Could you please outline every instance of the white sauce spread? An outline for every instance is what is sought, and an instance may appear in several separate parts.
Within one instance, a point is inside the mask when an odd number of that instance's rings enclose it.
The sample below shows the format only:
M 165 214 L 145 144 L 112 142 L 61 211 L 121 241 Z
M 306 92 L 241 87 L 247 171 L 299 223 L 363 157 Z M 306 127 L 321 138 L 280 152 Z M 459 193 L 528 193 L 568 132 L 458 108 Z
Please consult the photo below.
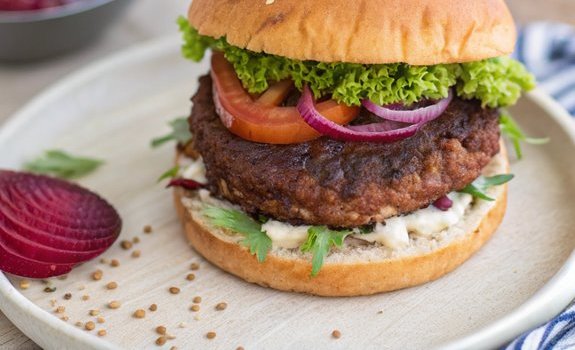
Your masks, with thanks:
M 463 217 L 467 208 L 471 205 L 473 198 L 470 194 L 453 192 L 447 196 L 453 201 L 452 207 L 446 211 L 442 211 L 431 205 L 426 208 L 420 209 L 407 215 L 394 217 L 387 219 L 384 224 L 377 223 L 373 232 L 368 234 L 354 233 L 352 237 L 369 242 L 376 242 L 392 249 L 400 249 L 410 245 L 410 235 L 416 235 L 430 238 L 453 225 L 457 224 Z M 307 232 L 310 226 L 303 225 L 297 226 L 271 219 L 261 226 L 270 238 L 274 247 L 289 248 L 297 248 L 304 243 L 307 237 Z M 186 158 L 180 160 L 180 170 L 179 175 L 186 179 L 191 179 L 203 183 L 207 182 L 204 163 L 201 158 L 194 160 Z M 215 198 L 206 190 L 202 189 L 198 192 L 200 200 L 204 203 L 225 208 L 233 208 L 233 204 Z

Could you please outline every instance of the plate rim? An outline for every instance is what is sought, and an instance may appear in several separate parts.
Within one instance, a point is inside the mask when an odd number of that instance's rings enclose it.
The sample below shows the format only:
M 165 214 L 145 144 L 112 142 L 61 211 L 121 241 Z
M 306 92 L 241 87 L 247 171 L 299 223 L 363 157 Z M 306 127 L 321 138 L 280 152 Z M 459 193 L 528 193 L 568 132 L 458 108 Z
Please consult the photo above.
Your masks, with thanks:
M 575 251 L 573 251 L 559 270 L 540 289 L 514 310 L 477 331 L 439 346 L 443 349 L 476 349 L 497 347 L 524 332 L 551 319 L 572 302 L 575 297 L 575 289 L 570 288 L 575 281 Z M 0 126 L 0 140 L 11 136 L 32 120 L 44 104 L 62 97 L 68 91 L 110 70 L 126 64 L 133 64 L 151 59 L 156 56 L 165 54 L 179 45 L 179 37 L 170 35 L 148 41 L 117 52 L 91 63 L 79 70 L 73 72 L 44 89 L 21 108 Z M 17 319 L 17 312 L 25 313 L 56 332 L 62 332 L 84 346 L 100 349 L 120 349 L 117 345 L 88 333 L 70 324 L 63 322 L 21 294 L 17 288 L 12 285 L 4 273 L 0 272 L 0 308 L 9 320 L 36 343 L 40 345 L 48 345 L 43 339 L 27 332 L 23 320 Z M 549 117 L 557 122 L 575 145 L 575 122 L 567 111 L 541 89 L 536 89 L 525 96 L 543 109 Z

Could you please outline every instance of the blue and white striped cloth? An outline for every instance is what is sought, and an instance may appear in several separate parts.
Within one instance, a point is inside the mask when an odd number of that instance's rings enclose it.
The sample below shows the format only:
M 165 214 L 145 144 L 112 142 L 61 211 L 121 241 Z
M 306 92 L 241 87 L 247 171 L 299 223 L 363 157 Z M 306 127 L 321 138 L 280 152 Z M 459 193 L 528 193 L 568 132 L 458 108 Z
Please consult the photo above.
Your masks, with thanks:
M 519 35 L 515 57 L 523 62 L 526 66 L 537 78 L 539 87 L 551 95 L 575 117 L 575 28 L 565 24 L 545 22 L 538 22 L 526 26 L 522 28 Z M 534 330 L 526 332 L 507 346 L 505 350 L 542 350 L 575 349 L 575 305 L 573 305 L 560 315 L 549 322 Z
M 523 27 L 520 32 L 514 57 L 524 63 L 528 70 L 536 76 L 538 82 L 538 86 L 551 95 L 573 115 L 575 115 L 575 27 L 565 24 L 546 22 L 538 22 Z

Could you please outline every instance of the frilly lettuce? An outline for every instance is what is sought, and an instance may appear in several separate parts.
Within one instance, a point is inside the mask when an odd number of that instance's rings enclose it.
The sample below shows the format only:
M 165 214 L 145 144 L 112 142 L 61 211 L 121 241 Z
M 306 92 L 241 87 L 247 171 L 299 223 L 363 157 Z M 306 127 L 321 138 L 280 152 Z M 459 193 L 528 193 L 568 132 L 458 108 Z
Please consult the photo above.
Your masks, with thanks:
M 450 87 L 455 87 L 458 96 L 467 99 L 479 99 L 484 107 L 503 107 L 515 104 L 523 91 L 532 89 L 535 85 L 535 79 L 520 62 L 508 57 L 501 57 L 460 64 L 444 64 L 425 66 L 414 66 L 402 63 L 369 65 L 346 63 L 325 63 L 313 61 L 301 61 L 263 53 L 258 53 L 232 46 L 223 38 L 216 39 L 200 35 L 188 22 L 185 18 L 181 17 L 178 21 L 184 40 L 182 51 L 185 57 L 195 61 L 201 60 L 209 47 L 221 51 L 234 67 L 239 78 L 250 93 L 260 93 L 266 90 L 270 82 L 291 78 L 300 90 L 306 83 L 311 88 L 316 98 L 330 94 L 336 100 L 349 105 L 360 105 L 361 101 L 366 98 L 380 105 L 401 102 L 408 105 L 423 99 L 435 99 L 446 97 Z

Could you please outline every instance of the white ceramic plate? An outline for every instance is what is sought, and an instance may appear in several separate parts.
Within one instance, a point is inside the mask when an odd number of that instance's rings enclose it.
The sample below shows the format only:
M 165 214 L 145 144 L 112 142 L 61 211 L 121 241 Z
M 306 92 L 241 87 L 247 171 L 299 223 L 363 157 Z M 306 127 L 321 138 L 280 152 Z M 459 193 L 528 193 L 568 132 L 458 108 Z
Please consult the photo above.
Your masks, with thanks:
M 551 136 L 552 143 L 541 147 L 525 147 L 525 159 L 512 165 L 516 177 L 511 184 L 508 213 L 497 234 L 481 251 L 456 271 L 437 281 L 415 288 L 376 296 L 355 298 L 324 298 L 279 292 L 248 284 L 209 265 L 187 246 L 171 204 L 171 193 L 155 183 L 157 176 L 171 166 L 173 156 L 171 147 L 153 151 L 147 146 L 151 138 L 167 132 L 166 121 L 189 112 L 189 97 L 197 87 L 197 77 L 208 69 L 206 64 L 195 65 L 180 58 L 178 39 L 170 38 L 121 53 L 87 68 L 55 85 L 25 107 L 0 131 L 0 168 L 19 168 L 23 162 L 50 148 L 61 148 L 73 153 L 106 159 L 106 166 L 80 182 L 105 196 L 120 210 L 125 222 L 121 239 L 140 238 L 141 258 L 133 258 L 116 244 L 104 257 L 118 259 L 121 265 L 116 268 L 94 261 L 77 268 L 65 279 L 50 282 L 58 289 L 53 293 L 45 293 L 42 282 L 33 282 L 30 288 L 23 291 L 17 288 L 18 279 L 0 275 L 0 308 L 21 330 L 46 349 L 83 348 L 156 348 L 154 327 L 164 324 L 174 336 L 164 347 L 233 349 L 241 345 L 247 348 L 319 349 L 324 348 L 493 348 L 555 315 L 575 297 L 575 257 L 570 255 L 575 245 L 575 202 L 575 132 L 569 116 L 548 97 L 537 91 L 522 100 L 512 111 L 529 133 Z M 87 310 L 99 308 L 106 321 L 90 333 L 75 326 L 76 322 L 95 321 Z M 147 309 L 152 302 L 158 304 L 158 312 L 148 312 L 145 319 L 134 319 L 131 314 L 138 308 Z M 185 279 L 192 261 L 202 265 L 192 283 Z M 202 295 L 201 312 L 193 313 L 189 308 L 195 295 Z M 97 269 L 105 271 L 102 281 L 92 281 L 89 274 Z M 121 309 L 109 310 L 105 306 L 111 299 L 122 302 Z M 224 311 L 215 311 L 214 306 L 223 300 L 230 306 Z M 108 290 L 103 286 L 110 281 L 119 282 L 118 290 Z M 141 232 L 145 224 L 154 226 L 154 233 L 147 235 Z M 334 340 L 330 335 L 335 328 L 342 332 L 342 339 Z M 167 291 L 170 286 L 180 287 L 181 293 L 174 296 Z M 65 314 L 54 314 L 55 306 L 66 306 Z M 218 335 L 213 341 L 204 337 L 209 330 Z M 94 336 L 98 329 L 107 329 L 106 337 Z M 72 300 L 62 299 L 66 292 L 72 293 Z M 58 319 L 68 315 L 68 323 Z

